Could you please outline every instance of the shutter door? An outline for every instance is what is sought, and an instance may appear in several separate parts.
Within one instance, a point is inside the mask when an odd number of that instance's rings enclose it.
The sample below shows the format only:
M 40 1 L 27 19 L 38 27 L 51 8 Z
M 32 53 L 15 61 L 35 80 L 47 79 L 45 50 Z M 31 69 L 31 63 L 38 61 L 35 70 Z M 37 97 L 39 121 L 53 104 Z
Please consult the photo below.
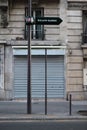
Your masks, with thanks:
M 47 84 L 48 90 L 48 97 L 52 98 L 54 97 L 58 98 L 56 97 L 63 98 L 64 96 L 65 91 L 64 82 L 64 58 L 63 56 L 59 56 L 53 57 L 48 56 L 47 61 L 47 75 L 48 79 L 47 80 L 48 86 Z M 45 60 L 43 56 L 38 56 L 40 57 L 32 57 L 32 71 L 31 69 L 32 75 L 31 73 L 32 77 L 31 79 L 32 93 L 32 97 L 37 97 L 35 98 L 41 97 L 43 98 L 45 94 L 44 95 L 45 91 Z M 27 59 L 26 57 L 22 58 L 24 57 L 15 57 L 14 64 L 14 97 L 19 98 L 23 97 L 27 97 Z
M 26 58 L 20 57 L 15 57 L 14 62 L 14 97 L 18 98 L 23 97 L 27 97 L 27 58 L 25 57 Z M 44 69 L 45 67 L 44 58 L 38 57 L 40 58 L 35 57 L 35 59 L 33 56 L 32 60 L 31 71 L 31 78 L 32 76 L 31 81 L 32 93 L 32 97 L 44 97 L 44 93 L 45 89 L 44 91 L 45 77 L 45 69 Z
M 32 79 L 31 77 L 32 81 L 31 79 L 32 93 L 32 97 L 44 97 L 45 89 L 44 90 L 45 82 L 45 68 L 44 70 L 45 66 L 44 59 L 43 57 L 36 58 L 38 57 L 34 58 L 33 56 L 32 61 L 32 68 L 31 66 L 32 70 L 31 73 Z
M 63 56 L 59 56 L 51 58 L 53 57 L 51 56 L 52 57 L 48 57 L 47 70 L 47 74 L 48 80 L 47 78 L 48 87 L 47 85 L 48 89 L 48 92 L 47 90 L 48 94 L 48 97 L 56 97 L 63 98 L 65 93 L 65 92 L 64 88 L 65 90 L 64 83 L 64 60 Z
M 26 58 L 16 57 L 15 56 L 14 63 L 14 97 L 18 98 L 21 97 L 27 97 L 27 94 L 26 96 L 27 92 L 27 62 Z

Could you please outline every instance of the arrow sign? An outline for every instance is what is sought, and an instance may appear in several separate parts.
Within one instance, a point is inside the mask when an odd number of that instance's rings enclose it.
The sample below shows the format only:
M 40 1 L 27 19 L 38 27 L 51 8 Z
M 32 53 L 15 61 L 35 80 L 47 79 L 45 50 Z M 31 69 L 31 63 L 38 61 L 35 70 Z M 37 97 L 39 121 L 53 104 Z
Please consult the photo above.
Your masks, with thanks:
M 58 17 L 36 17 L 35 19 L 32 17 L 27 17 L 25 20 L 27 25 L 37 24 L 42 25 L 59 25 L 62 21 L 62 19 Z
M 36 24 L 47 25 L 59 25 L 62 21 L 62 19 L 58 17 L 36 17 L 35 22 Z

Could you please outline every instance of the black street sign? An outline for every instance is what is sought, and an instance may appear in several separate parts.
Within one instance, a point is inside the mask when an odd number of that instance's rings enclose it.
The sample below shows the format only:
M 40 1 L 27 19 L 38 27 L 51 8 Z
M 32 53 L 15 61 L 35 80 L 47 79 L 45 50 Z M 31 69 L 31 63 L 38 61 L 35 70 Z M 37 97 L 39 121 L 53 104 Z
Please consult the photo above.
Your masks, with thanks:
M 28 17 L 24 20 L 26 20 L 26 24 L 29 25 L 35 24 L 46 25 L 59 25 L 62 21 L 62 19 L 58 17 L 36 17 L 35 20 L 32 16 L 31 18 L 29 17 L 28 19 Z
M 36 17 L 36 21 L 35 19 L 36 24 L 49 25 L 59 25 L 62 21 L 63 20 L 58 17 Z

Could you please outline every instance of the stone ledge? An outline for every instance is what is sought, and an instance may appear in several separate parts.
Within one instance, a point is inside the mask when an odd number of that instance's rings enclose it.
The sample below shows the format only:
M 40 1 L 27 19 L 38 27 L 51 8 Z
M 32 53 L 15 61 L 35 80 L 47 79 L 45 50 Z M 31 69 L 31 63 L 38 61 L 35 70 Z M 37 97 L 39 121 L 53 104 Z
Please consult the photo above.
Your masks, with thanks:
M 59 42 L 61 41 L 51 41 L 53 40 L 49 41 L 38 41 L 34 40 L 36 41 L 31 41 L 31 45 L 36 45 L 34 46 L 38 45 L 37 46 L 41 45 L 39 46 L 43 45 L 41 46 L 46 45 L 44 46 L 48 45 L 46 46 L 50 45 L 54 45 L 55 47 L 55 45 L 59 46 L 63 46 L 65 44 L 61 43 Z M 7 41 L 7 45 L 18 46 L 22 46 L 20 45 L 24 46 L 28 45 L 28 41 L 24 40 L 9 40 L 11 41 Z
M 82 49 L 87 48 L 87 44 L 83 44 L 85 45 L 81 45 L 81 48 L 84 48 Z

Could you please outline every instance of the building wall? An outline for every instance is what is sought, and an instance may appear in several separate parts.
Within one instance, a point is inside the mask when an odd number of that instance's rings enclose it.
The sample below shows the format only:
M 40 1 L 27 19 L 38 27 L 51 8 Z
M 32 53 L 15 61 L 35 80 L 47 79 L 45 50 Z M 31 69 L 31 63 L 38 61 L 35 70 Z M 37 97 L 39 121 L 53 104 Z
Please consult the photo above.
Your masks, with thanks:
M 83 24 L 82 19 L 83 21 L 82 16 L 82 7 L 78 6 L 78 4 L 80 2 L 85 2 L 87 1 L 76 0 L 70 1 L 72 0 L 68 0 L 68 1 L 73 3 L 74 2 L 78 2 L 77 5 L 76 3 L 75 4 L 77 7 L 73 5 L 71 9 L 69 6 L 69 2 L 67 5 L 68 8 L 67 13 L 67 30 L 68 34 L 67 32 L 68 40 L 68 47 L 67 45 L 68 49 L 67 62 L 67 90 L 70 91 L 84 91 L 83 80 L 83 71 L 84 65 L 83 52 L 81 47 L 82 41 L 82 39 L 83 27 L 82 22 Z M 73 97 L 79 99 L 77 98 L 82 98 L 84 97 L 84 93 L 80 92 L 79 93 L 77 92 L 78 93 L 73 93 Z
M 14 70 L 13 67 L 13 50 L 11 46 L 5 46 L 5 53 L 4 54 L 5 56 L 4 63 L 5 61 L 4 65 L 5 63 L 4 72 L 4 87 L 5 95 L 5 99 L 12 99 L 13 94 L 12 96 L 13 92 L 13 75 L 14 77 L 13 70 Z
M 10 2 L 9 21 L 7 28 L 4 28 L 0 27 L 0 39 L 3 40 L 3 39 L 10 40 L 19 39 L 17 38 L 22 39 L 24 39 L 25 18 L 25 8 L 27 5 L 25 1 L 26 0 L 21 0 L 21 3 L 20 0 L 17 0 L 13 1 L 11 4 Z M 44 9 L 44 16 L 56 17 L 59 16 L 59 9 L 57 0 L 56 1 L 55 3 L 51 3 L 51 1 L 48 5 L 48 2 L 45 2 L 45 4 L 43 3 L 39 4 L 39 7 L 43 7 Z M 59 35 L 60 33 L 59 26 L 55 25 L 46 25 L 44 26 L 45 34 L 45 39 L 48 40 L 59 40 Z
M 0 100 L 4 100 L 5 98 L 5 100 L 12 99 L 13 84 L 13 54 L 12 47 L 10 46 L 6 46 L 6 42 L 4 41 L 0 41 Z
M 75 9 L 71 8 L 68 6 L 68 2 L 73 1 L 71 0 L 60 0 L 60 4 L 57 0 L 55 0 L 55 2 L 52 1 L 52 2 L 47 1 L 39 3 L 38 7 L 44 7 L 44 16 L 56 17 L 57 16 L 61 17 L 63 20 L 63 22 L 59 25 L 46 25 L 44 26 L 45 32 L 45 39 L 43 43 L 43 45 L 65 45 L 66 47 L 65 63 L 65 67 L 66 73 L 65 71 L 66 87 L 66 92 L 75 91 L 83 91 L 83 69 L 84 65 L 83 60 L 83 54 L 81 46 L 81 39 L 82 41 L 81 33 L 83 32 L 82 21 L 82 10 L 80 9 Z M 0 40 L 11 40 L 13 41 L 9 43 L 12 44 L 17 45 L 16 39 L 20 39 L 23 40 L 24 38 L 24 31 L 25 11 L 25 6 L 27 6 L 27 3 L 23 0 L 14 0 L 11 4 L 10 2 L 9 13 L 9 23 L 7 27 L 8 28 L 2 28 L 1 24 L 0 27 Z M 12 56 L 12 50 L 11 46 L 5 46 L 6 50 L 5 48 L 6 55 L 5 53 L 5 73 L 4 75 L 5 85 L 4 87 L 6 91 L 5 92 L 5 98 L 11 98 L 12 96 L 12 85 L 13 77 L 12 72 L 13 74 L 13 70 L 12 61 L 13 63 Z M 42 41 L 32 41 L 32 45 L 42 45 Z M 77 99 L 78 98 L 83 98 L 83 95 L 75 95 Z M 83 2 L 83 0 L 77 0 L 75 1 L 78 2 L 78 1 Z M 10 58 L 8 61 L 8 57 L 10 56 Z M 10 65 L 10 69 L 8 69 L 9 67 Z M 20 41 L 19 41 L 20 43 L 22 42 Z M 11 51 L 11 55 L 10 53 Z M 8 75 L 9 73 L 9 77 Z
M 3 87 L 2 92 L 0 88 L 0 99 L 12 99 L 13 89 L 13 77 L 14 79 L 13 73 L 14 69 L 13 71 L 13 53 L 11 45 L 13 42 L 14 46 L 16 42 L 16 44 L 19 43 L 15 41 L 18 39 L 23 40 L 24 38 L 25 20 L 25 7 L 27 6 L 27 2 L 26 4 L 25 0 L 21 0 L 21 3 L 20 0 L 12 0 L 10 4 L 7 11 L 8 15 L 8 26 L 3 28 L 0 21 L 0 40 L 3 45 L 4 49 L 4 59 L 3 57 L 4 62 L 3 63 L 4 69 L 2 73 L 3 77 Z M 46 25 L 44 26 L 45 32 L 45 39 L 43 43 L 43 44 L 48 45 L 56 44 L 60 44 L 60 26 L 56 25 Z M 48 2 L 43 2 L 39 4 L 39 7 L 43 7 L 44 9 L 44 16 L 56 17 L 59 16 L 59 5 L 57 0 L 55 0 L 55 2 L 54 3 L 50 1 L 50 3 Z M 34 45 L 36 44 L 41 45 L 42 43 L 42 41 L 33 41 L 32 44 Z M 1 18 L 2 12 L 0 9 L 0 20 Z M 22 40 L 23 45 L 25 43 L 25 41 L 23 42 Z M 6 41 L 6 44 L 4 44 L 4 41 Z M 20 43 L 22 42 L 20 41 L 19 41 Z
M 0 99 L 4 98 L 4 46 L 2 45 L 0 45 Z
M 72 89 L 75 90 L 82 90 L 82 83 L 83 85 L 82 79 L 83 63 L 83 59 L 82 55 L 83 56 L 81 48 L 81 41 L 82 25 L 82 11 L 78 10 L 68 10 L 67 13 L 68 27 L 67 25 L 68 29 L 68 47 L 69 49 L 68 52 L 69 50 L 68 55 L 68 62 L 67 66 L 68 72 L 68 81 L 69 89 L 72 90 Z M 71 50 L 71 54 L 70 52 Z
M 21 1 L 20 5 L 19 2 L 16 1 L 18 0 L 14 1 L 11 3 L 10 2 L 9 9 L 9 22 L 7 28 L 4 28 L 0 27 L 0 40 L 9 40 L 16 39 L 16 37 L 20 37 L 23 38 L 24 32 L 24 7 L 25 5 L 23 1 Z

